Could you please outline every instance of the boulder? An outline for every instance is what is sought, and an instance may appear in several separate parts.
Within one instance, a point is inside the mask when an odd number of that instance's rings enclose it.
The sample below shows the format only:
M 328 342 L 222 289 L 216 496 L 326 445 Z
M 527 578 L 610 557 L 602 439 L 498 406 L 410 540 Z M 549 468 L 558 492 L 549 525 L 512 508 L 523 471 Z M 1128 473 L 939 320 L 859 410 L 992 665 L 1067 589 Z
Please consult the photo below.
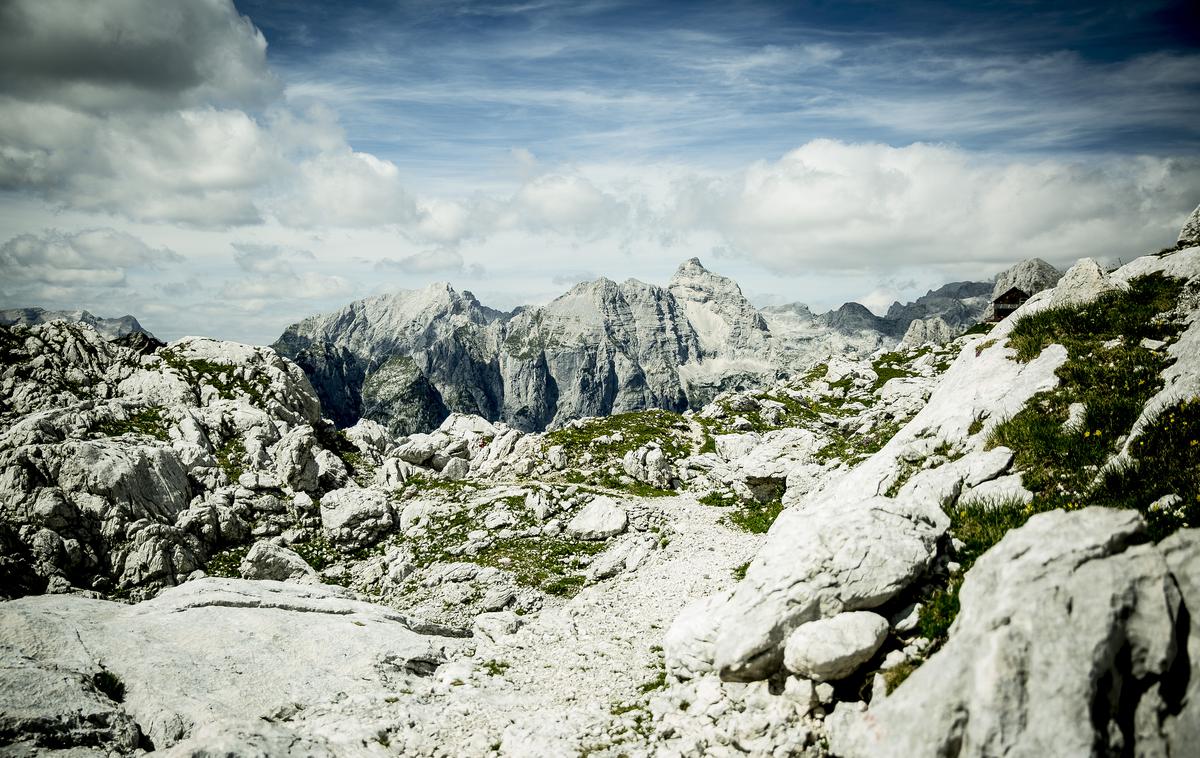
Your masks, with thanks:
M 1200 206 L 1196 207 L 1187 219 L 1181 228 L 1177 241 L 1177 245 L 1200 245 Z
M 836 681 L 850 675 L 873 656 L 886 638 L 888 631 L 887 619 L 871 611 L 846 612 L 827 619 L 820 619 L 801 625 L 788 637 L 784 652 L 784 665 L 791 673 L 815 681 Z
M 1095 260 L 1090 258 L 1083 258 L 1078 261 L 1066 272 L 1053 290 L 1049 302 L 1049 307 L 1059 307 L 1085 304 L 1108 292 L 1116 291 L 1128 287 L 1124 282 L 1111 278 Z
M 641 447 L 626 453 L 622 460 L 622 466 L 626 474 L 638 481 L 662 489 L 670 488 L 672 476 L 671 466 L 659 445 L 654 444 Z
M 938 503 L 877 497 L 860 501 L 784 510 L 770 530 L 768 540 L 727 602 L 712 611 L 702 630 L 719 629 L 713 644 L 714 666 L 725 680 L 750 681 L 771 677 L 783 663 L 784 641 L 797 626 L 848 611 L 876 608 L 897 595 L 928 567 L 936 553 L 936 544 L 950 524 Z M 675 643 L 692 650 L 697 646 L 676 636 Z M 678 654 L 668 649 L 668 660 Z
M 265 540 L 261 540 L 255 543 L 241 562 L 239 568 L 243 579 L 262 580 L 289 581 L 304 584 L 320 584 L 320 579 L 316 571 L 299 555 L 293 551 Z
M 849 758 L 927 755 L 1190 755 L 1200 734 L 1200 623 L 1200 598 L 1195 577 L 1200 576 L 1200 530 L 1183 530 L 1157 545 L 1144 543 L 1144 522 L 1136 512 L 1093 507 L 1071 512 L 1057 511 L 1036 515 L 977 560 L 960 589 L 960 610 L 944 646 L 886 698 L 875 700 L 864 714 L 838 710 L 828 723 L 833 753 Z
M 605 539 L 624 532 L 628 524 L 628 517 L 624 508 L 609 497 L 601 495 L 596 497 L 569 522 L 566 528 L 567 535 L 577 539 L 592 540 Z
M 395 517 L 388 496 L 377 490 L 350 487 L 332 491 L 321 497 L 320 513 L 323 526 L 334 541 L 360 546 L 371 543 L 394 525 Z

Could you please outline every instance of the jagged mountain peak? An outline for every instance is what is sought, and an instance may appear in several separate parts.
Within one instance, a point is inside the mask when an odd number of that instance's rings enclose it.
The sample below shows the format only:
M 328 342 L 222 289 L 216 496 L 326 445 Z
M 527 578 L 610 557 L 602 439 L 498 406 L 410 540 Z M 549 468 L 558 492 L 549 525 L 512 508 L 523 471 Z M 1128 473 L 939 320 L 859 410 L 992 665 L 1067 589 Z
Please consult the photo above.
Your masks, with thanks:
M 996 276 L 995 283 L 991 296 L 993 300 L 1013 287 L 1017 287 L 1030 296 L 1055 285 L 1063 275 L 1056 267 L 1037 257 L 1024 260 L 1001 272 Z

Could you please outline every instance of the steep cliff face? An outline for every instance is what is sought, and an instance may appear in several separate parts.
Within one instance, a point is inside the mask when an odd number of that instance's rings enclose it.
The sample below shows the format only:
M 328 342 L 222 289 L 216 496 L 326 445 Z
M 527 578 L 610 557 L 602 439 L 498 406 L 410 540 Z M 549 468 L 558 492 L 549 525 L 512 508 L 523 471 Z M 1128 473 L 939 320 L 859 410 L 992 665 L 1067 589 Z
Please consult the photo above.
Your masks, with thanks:
M 445 284 L 357 301 L 334 313 L 311 317 L 288 328 L 273 347 L 305 369 L 329 416 L 343 427 L 365 417 L 383 424 L 396 435 L 432 429 L 451 412 L 476 414 L 528 432 L 558 426 L 577 418 L 652 408 L 675 410 L 701 406 L 721 391 L 762 386 L 835 355 L 862 357 L 896 342 L 915 318 L 942 317 L 957 330 L 980 316 L 991 284 L 951 284 L 881 318 L 855 302 L 818 316 L 801 304 L 761 310 L 751 304 L 734 280 L 709 271 L 694 257 L 680 265 L 666 288 L 629 279 L 620 284 L 604 278 L 580 284 L 545 306 L 521 308 L 506 314 L 482 306 L 469 292 L 460 293 Z

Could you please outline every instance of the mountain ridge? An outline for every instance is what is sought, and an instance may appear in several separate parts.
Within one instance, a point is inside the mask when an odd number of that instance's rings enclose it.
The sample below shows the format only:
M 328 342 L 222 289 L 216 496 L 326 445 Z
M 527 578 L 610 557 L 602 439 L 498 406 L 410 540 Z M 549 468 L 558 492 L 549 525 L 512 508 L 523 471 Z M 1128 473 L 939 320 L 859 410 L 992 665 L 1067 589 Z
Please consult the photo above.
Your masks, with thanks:
M 920 333 L 952 337 L 980 319 L 986 309 L 991 282 L 953 282 L 906 304 L 895 303 L 883 317 L 855 302 L 819 315 L 801 303 L 759 309 L 751 303 L 735 280 L 707 269 L 697 257 L 684 260 L 665 286 L 628 279 L 620 284 L 606 277 L 578 283 L 544 306 L 521 306 L 505 313 L 483 305 L 472 294 L 445 283 L 361 299 L 332 312 L 311 316 L 288 327 L 272 347 L 303 367 L 328 413 L 342 427 L 369 417 L 399 434 L 430 430 L 451 412 L 475 414 L 528 432 L 556 427 L 576 418 L 655 408 L 676 411 L 699 407 L 721 391 L 761 386 L 804 370 L 833 355 L 861 358 L 898 342 L 917 319 L 941 318 L 947 325 Z M 387 366 L 384 377 L 370 378 Z M 406 363 L 402 371 L 392 359 Z

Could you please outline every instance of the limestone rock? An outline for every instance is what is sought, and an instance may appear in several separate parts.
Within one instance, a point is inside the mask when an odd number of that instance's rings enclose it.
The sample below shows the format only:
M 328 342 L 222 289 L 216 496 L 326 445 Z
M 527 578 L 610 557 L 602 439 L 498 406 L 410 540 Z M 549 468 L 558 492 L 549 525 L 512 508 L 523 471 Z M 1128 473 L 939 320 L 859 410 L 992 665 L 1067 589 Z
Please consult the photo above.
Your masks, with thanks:
M 837 713 L 829 725 L 833 752 L 846 756 L 977 755 L 1022 754 L 1089 755 L 1120 751 L 1143 755 L 1173 755 L 1189 753 L 1200 719 L 1200 700 L 1178 697 L 1181 685 L 1195 690 L 1200 663 L 1179 646 L 1184 640 L 1190 651 L 1200 648 L 1193 605 L 1198 600 L 1193 579 L 1200 569 L 1200 531 L 1184 530 L 1158 545 L 1139 544 L 1144 525 L 1136 512 L 1088 507 L 1076 512 L 1057 511 L 1036 515 L 982 556 L 968 573 L 960 593 L 961 607 L 946 644 L 889 696 L 872 704 L 865 714 Z
M 602 495 L 596 497 L 575 515 L 566 527 L 567 534 L 577 539 L 594 540 L 605 539 L 624 532 L 628 524 L 628 516 L 624 508 L 609 497 Z
M 320 579 L 315 570 L 305 562 L 303 558 L 293 551 L 264 540 L 260 540 L 254 544 L 240 564 L 240 572 L 243 579 L 260 580 L 290 581 L 304 584 L 320 584 Z
M 656 445 L 642 447 L 628 452 L 622 459 L 622 466 L 626 474 L 638 481 L 642 482 L 661 489 L 668 489 L 671 484 L 671 466 L 660 447 Z
M 772 527 L 769 539 L 728 601 L 714 613 L 719 630 L 714 645 L 714 666 L 725 680 L 750 681 L 769 677 L 782 666 L 784 640 L 799 625 L 847 611 L 875 608 L 896 595 L 925 570 L 935 554 L 937 542 L 950 523 L 938 504 L 876 497 L 836 507 L 819 507 L 785 510 Z
M 1177 241 L 1178 245 L 1200 245 L 1200 206 L 1197 206 L 1182 226 Z
M 1083 304 L 1091 301 L 1103 294 L 1125 288 L 1127 285 L 1117 280 L 1112 279 L 1094 259 L 1084 258 L 1076 262 L 1064 275 L 1052 292 L 1049 302 L 1050 307 L 1057 307 Z
M 411 677 L 431 673 L 460 643 L 455 639 L 418 633 L 413 622 L 388 608 L 349 599 L 341 588 L 225 579 L 202 578 L 165 591 L 157 597 L 134 606 L 62 595 L 29 597 L 6 603 L 0 622 L 0 676 L 12 683 L 0 688 L 0 700 L 35 693 L 20 686 L 21 670 L 35 666 L 59 673 L 58 678 L 34 677 L 43 696 L 50 698 L 52 681 L 60 690 L 58 704 L 45 703 L 41 723 L 31 723 L 22 707 L 0 709 L 7 721 L 24 719 L 30 733 L 72 734 L 72 720 L 96 716 L 85 727 L 95 733 L 117 733 L 116 746 L 136 741 L 137 729 L 121 711 L 136 721 L 157 749 L 166 749 L 204 728 L 228 724 L 235 731 L 247 720 L 268 719 L 280 713 L 330 708 L 348 692 L 391 693 Z M 121 706 L 99 697 L 91 683 L 99 661 L 124 688 Z M 343 754 L 361 749 L 353 736 L 334 751 Z
M 865 611 L 841 613 L 831 618 L 815 620 L 799 626 L 787 639 L 784 652 L 784 665 L 791 673 L 816 681 L 835 681 L 847 677 L 873 656 L 888 634 L 888 621 L 877 614 Z
M 320 509 L 322 524 L 335 541 L 361 546 L 371 543 L 394 524 L 395 520 L 393 509 L 386 495 L 379 491 L 351 487 L 332 491 L 322 497 Z

